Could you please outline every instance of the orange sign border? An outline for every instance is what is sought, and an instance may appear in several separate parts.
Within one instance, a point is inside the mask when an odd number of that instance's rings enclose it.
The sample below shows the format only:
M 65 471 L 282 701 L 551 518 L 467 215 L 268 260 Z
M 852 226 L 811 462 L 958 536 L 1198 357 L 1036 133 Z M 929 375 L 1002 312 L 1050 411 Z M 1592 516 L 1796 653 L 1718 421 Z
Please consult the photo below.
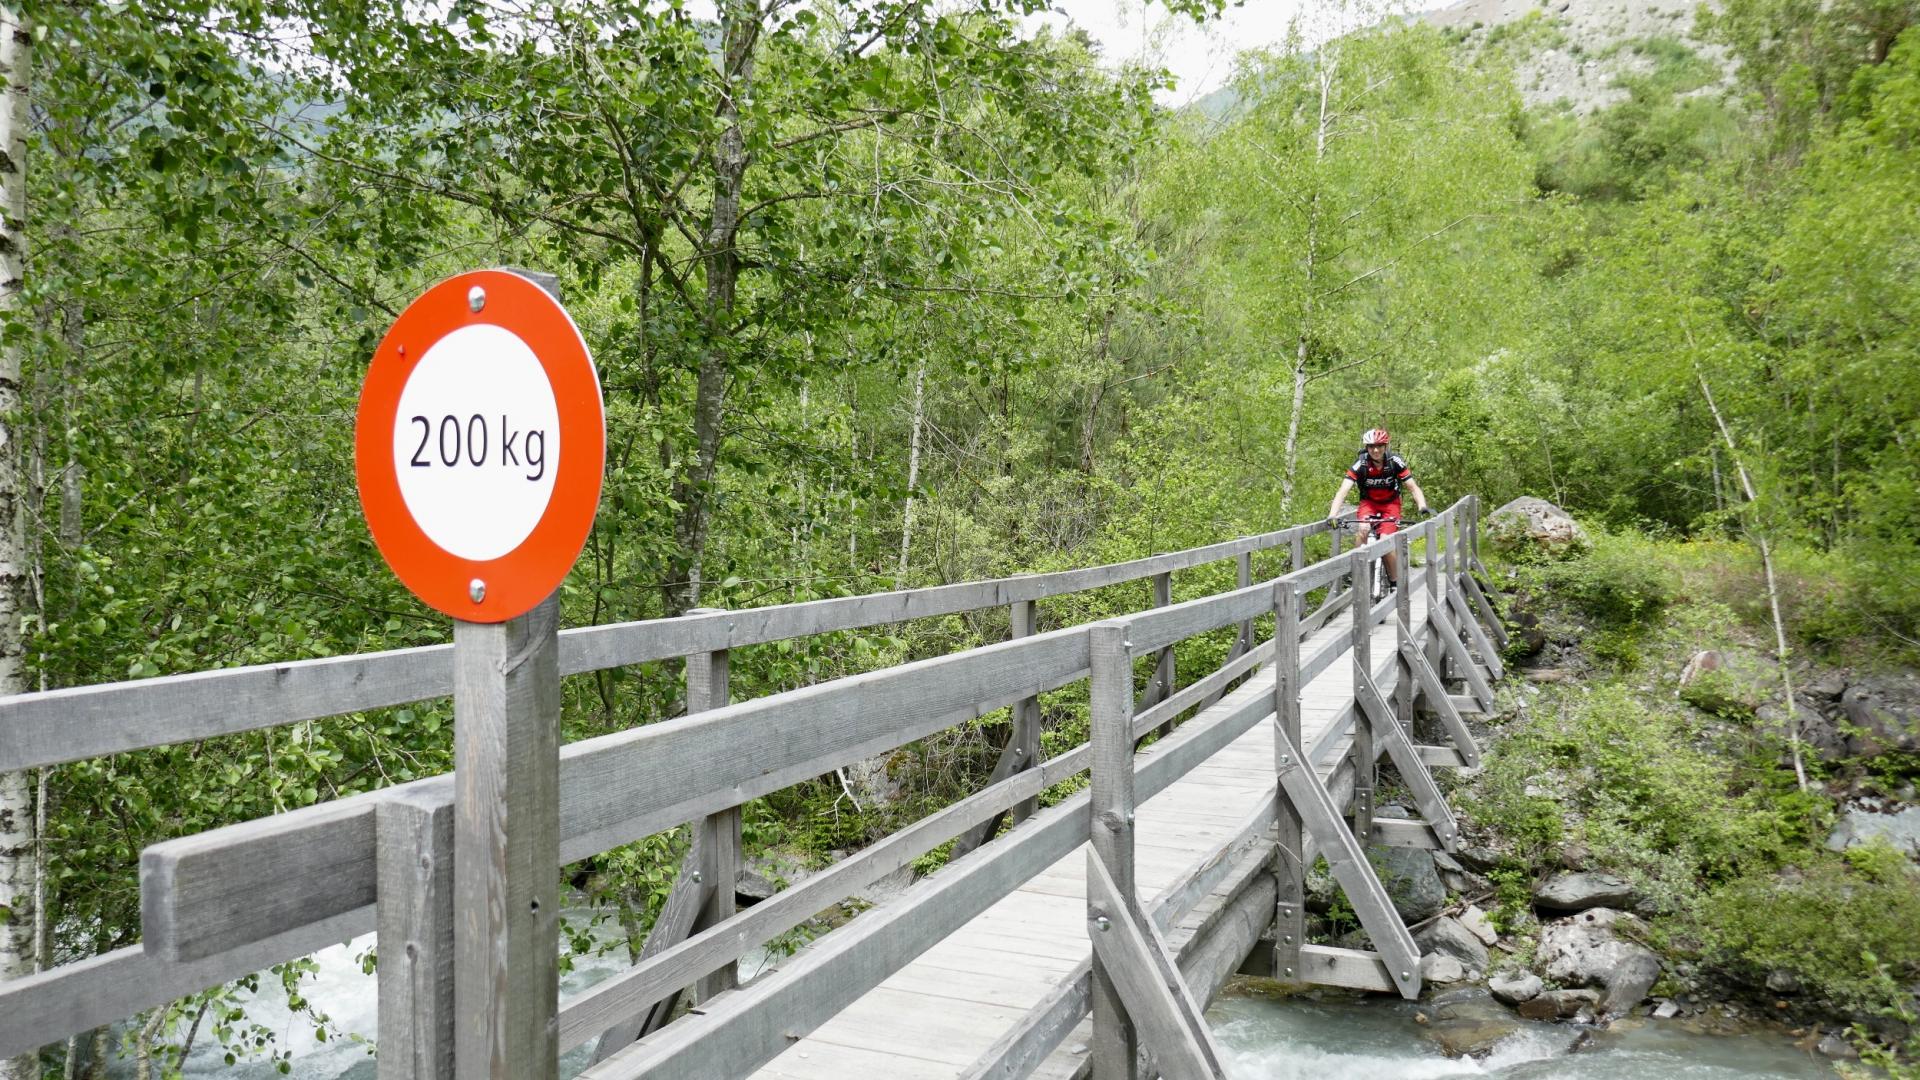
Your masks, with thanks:
M 570 571 L 589 535 L 600 498 L 605 460 L 605 414 L 597 373 L 583 337 L 564 308 L 534 281 L 508 270 L 481 270 L 458 274 L 431 287 L 403 311 L 377 347 L 363 383 L 355 426 L 355 470 L 364 516 L 378 549 L 400 581 L 428 606 L 462 621 L 497 624 L 525 613 L 550 595 Z M 497 325 L 517 335 L 534 351 L 552 387 L 558 412 L 559 454 L 551 499 L 535 528 L 517 548 L 493 560 L 477 561 L 458 557 L 433 542 L 415 520 L 402 497 L 394 463 L 393 442 L 400 395 L 418 362 L 437 341 L 456 330 L 476 324 Z M 477 285 L 487 296 L 480 312 L 471 311 L 468 292 Z M 485 582 L 484 598 L 476 604 L 469 595 L 471 581 Z

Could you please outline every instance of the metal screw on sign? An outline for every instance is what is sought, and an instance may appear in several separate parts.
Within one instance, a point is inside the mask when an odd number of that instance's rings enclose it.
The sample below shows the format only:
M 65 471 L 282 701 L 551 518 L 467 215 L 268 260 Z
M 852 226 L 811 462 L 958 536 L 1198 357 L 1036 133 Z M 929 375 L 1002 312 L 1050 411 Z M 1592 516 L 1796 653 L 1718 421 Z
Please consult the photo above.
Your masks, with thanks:
M 1095 921 L 1097 929 L 1102 932 L 1107 932 L 1111 926 L 1110 920 L 1105 916 L 1100 916 Z
M 470 310 L 476 313 L 482 311 L 485 306 L 487 298 L 485 290 L 481 287 L 476 285 L 469 290 L 467 299 Z
M 470 581 L 468 590 L 469 596 L 475 604 L 483 602 L 486 592 L 486 583 L 481 579 L 476 578 Z

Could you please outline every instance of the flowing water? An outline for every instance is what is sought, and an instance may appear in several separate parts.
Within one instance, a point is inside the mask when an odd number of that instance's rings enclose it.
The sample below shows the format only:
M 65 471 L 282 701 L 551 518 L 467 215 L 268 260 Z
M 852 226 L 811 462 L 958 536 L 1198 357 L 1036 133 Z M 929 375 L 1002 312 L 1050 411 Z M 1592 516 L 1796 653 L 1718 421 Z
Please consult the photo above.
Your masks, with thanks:
M 1217 1000 L 1207 1014 L 1235 1080 L 1425 1080 L 1458 1077 L 1522 1078 L 1529 1080 L 1745 1080 L 1751 1078 L 1829 1080 L 1837 1075 L 1830 1065 L 1777 1034 L 1760 1032 L 1734 1036 L 1696 1033 L 1676 1021 L 1623 1022 L 1599 1031 L 1576 1052 L 1572 1047 L 1585 1029 L 1572 1025 L 1525 1021 L 1483 1060 L 1448 1058 L 1422 1034 L 1413 1003 L 1373 999 L 1365 1001 L 1227 996 Z
M 1679 1022 L 1628 1022 L 1597 1032 L 1578 1052 L 1571 1050 L 1583 1027 L 1525 1021 L 1483 1060 L 1447 1058 L 1422 1034 L 1413 1004 L 1391 1000 L 1301 996 L 1282 998 L 1230 993 L 1216 1001 L 1207 1014 L 1236 1080 L 1429 1080 L 1457 1077 L 1501 1077 L 1525 1080 L 1727 1080 L 1779 1077 L 1794 1080 L 1832 1080 L 1836 1075 L 1827 1063 L 1773 1033 L 1722 1036 L 1694 1033 Z M 188 1077 L 220 1077 L 238 1080 L 372 1080 L 376 1073 L 370 1045 L 376 1030 L 375 978 L 363 972 L 361 959 L 374 943 L 371 934 L 315 954 L 318 972 L 301 980 L 300 993 L 328 1018 L 336 1035 L 320 1042 L 308 1017 L 290 1010 L 275 978 L 263 977 L 261 991 L 242 1002 L 249 1020 L 273 1032 L 274 1048 L 291 1051 L 290 1072 L 283 1075 L 273 1059 L 225 1061 L 226 1051 L 204 1026 L 184 1074 Z M 576 956 L 562 979 L 563 998 L 628 967 L 624 947 Z M 589 1062 L 591 1043 L 564 1057 L 560 1076 L 572 1077 Z M 590 932 L 600 944 L 617 945 L 617 930 L 606 924 Z M 742 963 L 741 978 L 753 976 L 767 959 L 758 956 Z M 120 1060 L 110 1072 L 118 1080 L 133 1075 L 132 1063 Z M 571 911 L 569 919 L 585 925 L 587 911 Z

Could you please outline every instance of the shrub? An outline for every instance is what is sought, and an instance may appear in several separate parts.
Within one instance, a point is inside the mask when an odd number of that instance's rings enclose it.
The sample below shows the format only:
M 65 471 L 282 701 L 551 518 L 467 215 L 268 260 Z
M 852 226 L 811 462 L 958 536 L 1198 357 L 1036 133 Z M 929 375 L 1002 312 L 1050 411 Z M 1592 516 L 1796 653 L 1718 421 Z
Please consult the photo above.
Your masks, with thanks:
M 1757 984 L 1776 969 L 1792 972 L 1809 990 L 1848 1010 L 1882 1015 L 1911 1005 L 1903 986 L 1920 977 L 1920 878 L 1897 852 L 1876 853 L 1870 848 L 1842 857 L 1820 853 L 1781 874 L 1760 873 L 1744 876 L 1714 894 L 1702 912 L 1702 936 L 1712 957 L 1729 970 Z
M 1653 542 L 1635 532 L 1610 533 L 1593 530 L 1590 549 L 1580 557 L 1565 562 L 1542 565 L 1534 570 L 1542 586 L 1606 628 L 1635 627 L 1661 612 L 1677 595 L 1677 577 L 1661 559 Z

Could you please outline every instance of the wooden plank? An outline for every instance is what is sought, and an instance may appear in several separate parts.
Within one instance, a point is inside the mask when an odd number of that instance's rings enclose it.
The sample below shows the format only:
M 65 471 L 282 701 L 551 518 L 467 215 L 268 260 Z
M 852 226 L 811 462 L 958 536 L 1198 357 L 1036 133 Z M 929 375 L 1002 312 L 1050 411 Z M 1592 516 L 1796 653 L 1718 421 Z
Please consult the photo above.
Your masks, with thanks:
M 538 1080 L 558 1075 L 554 1019 L 558 1003 L 559 825 L 558 767 L 560 704 L 557 647 L 558 593 L 524 615 L 499 624 L 455 623 L 454 974 L 456 1072 L 465 1079 Z
M 1472 574 L 1464 573 L 1459 578 L 1463 591 L 1498 647 L 1503 650 L 1510 644 L 1510 637 L 1500 617 Z
M 401 796 L 381 800 L 376 817 L 378 841 L 378 943 L 385 960 L 377 968 L 378 1045 L 384 1048 L 376 1063 L 380 1080 L 449 1080 L 454 1075 L 453 910 L 453 812 L 450 804 Z
M 1494 680 L 1504 677 L 1504 667 L 1497 650 L 1493 645 L 1485 630 L 1467 602 L 1462 588 L 1457 586 L 1449 591 L 1449 605 L 1471 641 L 1474 649 L 1481 658 L 1481 663 Z M 1465 575 L 1457 575 L 1456 581 Z
M 1159 650 L 1191 637 L 1252 618 L 1270 609 L 1271 593 L 1268 585 L 1262 584 L 1155 609 L 1130 616 L 1129 632 L 1137 653 Z
M 690 853 L 695 862 L 694 881 L 707 883 L 706 899 L 695 921 L 696 928 L 715 926 L 734 916 L 736 909 L 736 884 L 742 870 L 740 807 L 734 805 L 709 814 L 694 826 Z M 730 652 L 726 649 L 686 657 L 687 713 L 705 712 L 730 703 Z M 736 985 L 736 964 L 729 960 L 702 977 L 696 989 L 696 1000 L 704 1001 Z
M 1103 1052 L 1099 990 L 1101 977 L 1110 977 L 1125 1007 L 1128 1024 L 1137 1031 L 1163 1072 L 1171 1076 L 1225 1079 L 1225 1071 L 1200 1006 L 1194 1000 L 1159 931 L 1108 872 L 1108 861 L 1093 850 L 1087 857 L 1089 884 L 1088 923 L 1094 956 L 1095 998 L 1095 1038 L 1090 1065 L 1101 1078 L 1131 1072 L 1135 1062 L 1129 1059 L 1115 1072 L 1102 1067 L 1114 1065 Z
M 1130 639 L 1131 623 L 1106 622 L 1090 627 L 1089 733 L 1093 751 L 1090 796 L 1092 845 L 1088 855 L 1090 898 L 1096 869 L 1118 890 L 1131 897 L 1137 888 L 1134 860 L 1134 765 L 1131 675 L 1134 644 Z M 1092 972 L 1091 1008 L 1095 1035 L 1088 1061 L 1095 1075 L 1116 1080 L 1135 1078 L 1140 1029 L 1130 1011 L 1117 974 L 1103 963 L 1096 949 Z
M 636 963 L 636 968 L 656 958 L 688 938 L 718 885 L 715 881 L 702 877 L 698 855 L 690 850 L 683 859 L 667 899 L 642 945 Z M 661 998 L 637 1005 L 621 1018 L 610 1023 L 601 1034 L 593 1060 L 601 1061 L 650 1032 L 657 1030 L 667 1022 L 678 999 L 678 986 Z M 569 1042 L 562 1012 L 559 1042 L 561 1053 L 572 1049 L 579 1040 Z
M 1378 818 L 1374 821 L 1370 842 L 1382 846 L 1443 850 L 1444 845 L 1427 821 L 1384 818 Z
M 1276 850 L 1274 868 L 1277 886 L 1275 913 L 1275 948 L 1271 966 L 1276 978 L 1292 980 L 1299 965 L 1299 948 L 1305 939 L 1304 878 L 1307 870 L 1301 813 L 1290 800 L 1276 797 Z M 1282 583 L 1275 587 L 1275 672 L 1273 711 L 1280 737 L 1275 740 L 1275 770 L 1297 765 L 1293 751 L 1280 748 L 1301 746 L 1301 689 L 1310 680 L 1300 671 L 1298 634 L 1300 595 L 1292 586 Z
M 1302 981 L 1318 984 L 1391 993 L 1403 989 L 1395 985 L 1391 966 L 1379 953 L 1306 944 L 1302 949 Z
M 806 688 L 568 745 L 561 752 L 561 862 L 570 862 L 770 792 L 976 716 L 1034 690 L 1076 678 L 1085 667 L 1085 628 L 1074 628 Z M 143 935 L 158 957 L 190 959 L 230 950 L 293 926 L 373 903 L 374 892 L 373 796 L 360 796 L 155 845 L 142 853 Z M 388 790 L 437 791 L 451 802 L 452 782 L 441 776 Z
M 1264 643 L 1251 653 L 1228 660 L 1221 668 L 1179 691 L 1167 700 L 1136 714 L 1135 727 L 1137 733 L 1142 734 L 1197 703 L 1202 710 L 1217 702 L 1219 696 L 1224 696 L 1226 683 L 1262 664 L 1271 654 L 1271 643 Z M 1202 701 L 1210 696 L 1214 701 Z
M 136 1013 L 265 968 L 273 964 L 345 941 L 375 928 L 375 907 L 368 905 L 297 927 L 228 952 L 186 962 L 166 961 L 145 952 L 141 946 L 124 948 L 0 984 L 0 1057 L 29 1053 L 66 1035 L 117 1022 Z
M 1494 698 L 1491 687 L 1487 684 L 1478 667 L 1472 660 L 1456 628 L 1445 612 L 1444 605 L 1429 608 L 1427 614 L 1447 655 L 1452 659 L 1483 709 L 1492 707 Z
M 1038 770 L 1028 770 L 903 829 L 733 917 L 668 948 L 649 953 L 642 963 L 610 977 L 564 1002 L 560 1015 L 560 1044 L 563 1052 L 581 1044 L 609 1024 L 647 1008 L 722 964 L 732 962 L 747 950 L 801 924 L 861 888 L 903 868 L 960 831 L 1036 794 L 1058 780 Z
M 1439 766 L 1459 768 L 1469 768 L 1467 761 L 1459 751 L 1449 746 L 1417 745 L 1415 749 L 1421 759 L 1430 766 Z
M 1418 996 L 1421 980 L 1418 970 L 1418 951 L 1360 848 L 1318 778 L 1300 760 L 1299 752 L 1276 730 L 1276 751 L 1280 756 L 1278 771 L 1280 783 L 1329 866 L 1361 921 L 1397 976 L 1396 989 L 1410 1001 Z
M 1440 716 L 1440 721 L 1453 739 L 1453 746 L 1470 769 L 1480 768 L 1480 746 L 1459 713 L 1459 701 L 1440 684 L 1440 675 L 1427 662 L 1427 655 L 1417 648 L 1401 648 L 1400 655 L 1402 669 L 1427 697 L 1427 706 Z
M 1356 675 L 1356 697 L 1376 737 L 1385 743 L 1386 750 L 1424 818 L 1450 852 L 1456 849 L 1459 829 L 1445 799 L 1404 729 L 1369 676 L 1363 672 Z

